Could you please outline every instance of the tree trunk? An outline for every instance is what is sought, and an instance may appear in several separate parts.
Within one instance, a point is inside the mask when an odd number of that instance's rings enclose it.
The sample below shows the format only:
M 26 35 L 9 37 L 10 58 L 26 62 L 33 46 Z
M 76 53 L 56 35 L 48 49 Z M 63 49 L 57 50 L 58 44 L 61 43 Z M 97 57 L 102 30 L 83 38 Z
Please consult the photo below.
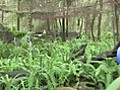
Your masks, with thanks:
M 47 21 L 47 32 L 46 30 L 47 34 L 50 33 L 50 22 L 48 18 Z
M 2 30 L 4 30 L 4 24 L 3 26 L 4 22 L 4 12 L 2 9 L 1 18 L 2 26 L 3 24 Z M 5 2 L 4 0 L 2 4 L 5 4 Z
M 2 11 L 1 20 L 2 23 L 4 23 L 4 11 Z
M 101 27 L 102 17 L 102 13 L 100 13 L 98 19 L 98 28 L 97 39 L 100 40 L 101 32 Z M 103 4 L 103 0 L 99 0 L 100 5 L 100 9 L 102 12 Z
M 95 41 L 94 30 L 94 25 L 96 17 L 96 14 L 93 14 L 92 20 L 91 23 L 91 34 L 93 41 Z M 97 2 L 96 0 L 94 8 L 96 9 Z
M 62 26 L 61 19 L 59 17 L 59 25 L 61 29 Z
M 29 32 L 31 32 L 33 27 L 32 22 L 32 12 L 31 14 L 32 10 L 31 5 L 32 5 L 30 0 L 30 7 L 29 5 L 30 9 L 29 11 L 28 18 L 29 28 Z M 32 43 L 32 38 L 30 33 L 29 36 L 29 43 Z
M 79 35 L 80 37 L 82 33 L 83 23 L 83 17 L 81 20 L 80 29 Z
M 115 21 L 116 33 L 117 37 L 117 41 L 119 41 L 119 19 L 118 10 L 117 12 L 118 7 L 117 3 L 115 3 L 114 5 L 114 9 Z M 117 1 L 117 0 L 114 1 L 118 2 Z
M 96 17 L 94 13 L 91 24 L 91 33 L 93 41 L 95 41 L 94 30 L 94 25 L 95 19 Z
M 62 41 L 66 41 L 66 34 L 65 31 L 66 33 L 65 26 L 65 17 L 63 17 L 62 20 Z M 63 7 L 65 7 L 65 0 L 63 3 Z M 65 16 L 65 12 L 63 12 L 63 16 Z
M 65 18 L 62 18 L 62 41 L 66 41 L 65 30 Z
M 112 22 L 113 34 L 114 42 L 114 46 L 116 44 L 116 40 L 115 29 L 115 17 L 114 8 L 114 4 L 111 4 L 112 8 Z
M 30 12 L 28 17 L 29 21 L 28 20 L 29 24 L 29 30 L 31 33 L 32 29 L 32 21 L 31 12 Z
M 79 28 L 80 24 L 80 19 L 81 18 L 77 19 L 77 25 Z
M 68 17 L 66 17 L 66 37 L 68 37 L 68 32 L 69 22 Z M 66 1 L 67 3 L 67 11 L 66 16 L 68 16 L 68 9 L 69 5 L 68 2 L 70 1 Z
M 84 27 L 85 25 L 84 30 L 85 30 L 85 34 L 90 38 L 90 14 L 89 13 L 85 13 L 85 16 Z
M 20 28 L 20 16 L 18 14 L 17 19 L 17 29 L 19 32 Z M 17 7 L 19 12 L 20 8 L 20 6 L 19 8 L 20 2 L 22 0 L 18 0 L 18 7 Z
M 68 28 L 69 24 L 68 26 L 69 21 L 68 23 L 68 18 L 66 18 L 66 37 L 68 37 Z

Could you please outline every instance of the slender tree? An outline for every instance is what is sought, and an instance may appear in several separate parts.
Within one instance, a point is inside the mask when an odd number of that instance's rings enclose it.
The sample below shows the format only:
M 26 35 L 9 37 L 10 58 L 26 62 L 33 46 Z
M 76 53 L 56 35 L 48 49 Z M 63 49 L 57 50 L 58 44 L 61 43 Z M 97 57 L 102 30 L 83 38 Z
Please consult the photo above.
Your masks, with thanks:
M 2 9 L 1 13 L 2 11 L 1 16 L 1 21 L 3 25 L 4 23 L 4 15 L 5 13 Z M 2 8 L 4 8 L 5 2 L 6 1 L 2 1 Z M 4 31 L 4 26 L 2 28 Z
M 18 13 L 17 18 L 17 29 L 19 32 L 20 28 L 20 15 Z M 18 0 L 17 9 L 19 12 L 20 8 L 20 4 L 21 0 Z
M 66 37 L 65 32 L 66 32 L 65 27 L 65 12 L 63 12 L 62 25 L 62 41 L 66 41 Z M 63 1 L 63 7 L 65 7 L 65 1 Z
M 96 17 L 96 13 L 93 13 L 93 15 L 91 23 L 91 34 L 93 41 L 95 41 L 94 30 L 94 25 Z M 97 4 L 97 0 L 94 5 L 94 9 L 96 10 Z
M 98 28 L 97 39 L 100 40 L 101 32 L 101 27 L 102 17 L 102 13 L 99 14 L 98 19 L 98 27 L 97 25 Z M 100 13 L 101 12 L 103 8 L 103 0 L 99 0 L 100 9 Z
M 115 21 L 116 33 L 117 37 L 117 41 L 119 41 L 119 20 L 118 9 L 118 5 L 117 1 L 119 0 L 115 0 L 116 3 L 114 5 L 114 9 Z

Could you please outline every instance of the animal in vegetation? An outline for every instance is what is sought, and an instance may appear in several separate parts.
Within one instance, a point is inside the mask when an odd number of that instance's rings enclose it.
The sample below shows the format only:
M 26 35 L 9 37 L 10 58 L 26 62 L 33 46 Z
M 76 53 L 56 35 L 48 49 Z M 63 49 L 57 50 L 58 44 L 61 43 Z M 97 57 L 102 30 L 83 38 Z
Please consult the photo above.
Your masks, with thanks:
M 14 39 L 15 38 L 20 38 L 25 35 L 20 34 L 16 36 L 11 32 L 7 30 L 0 30 L 0 40 L 6 43 L 11 43 Z M 62 36 L 60 32 L 52 32 L 48 34 L 47 35 L 45 30 L 42 32 L 36 32 L 32 33 L 35 34 L 33 36 L 40 38 L 45 38 L 48 37 L 46 36 L 51 37 L 55 39 L 57 37 L 61 37 L 62 39 Z M 78 35 L 78 33 L 76 32 L 68 32 L 68 36 L 67 39 L 71 39 L 71 38 L 79 36 Z
M 45 34 L 46 36 L 46 31 L 45 30 L 42 32 L 37 32 L 33 33 L 36 35 L 34 36 L 40 38 L 44 37 Z
M 78 37 L 78 33 L 74 31 L 71 31 L 66 34 L 68 35 L 65 35 L 67 39 L 75 38 Z M 60 37 L 62 37 L 62 33 L 60 32 L 59 36 L 60 34 Z
M 1 30 L 0 33 L 0 40 L 6 42 L 6 43 L 10 43 L 14 40 L 14 36 L 13 33 L 7 30 Z
M 45 30 L 42 32 L 35 32 L 35 37 L 42 38 L 44 38 L 48 36 L 49 37 L 53 39 L 58 38 L 56 37 L 61 37 L 62 39 L 62 33 L 60 32 L 54 32 L 56 31 L 52 32 L 51 32 L 47 34 Z M 68 32 L 68 36 L 65 37 L 68 39 L 72 39 L 70 38 L 76 37 L 74 38 L 78 37 L 78 33 L 76 32 Z
M 117 50 L 117 63 L 120 64 L 120 46 Z

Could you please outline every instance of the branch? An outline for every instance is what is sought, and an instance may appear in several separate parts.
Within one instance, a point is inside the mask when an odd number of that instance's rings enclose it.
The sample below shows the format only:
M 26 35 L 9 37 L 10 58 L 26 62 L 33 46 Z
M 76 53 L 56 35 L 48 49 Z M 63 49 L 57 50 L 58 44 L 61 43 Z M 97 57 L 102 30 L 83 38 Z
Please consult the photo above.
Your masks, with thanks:
M 80 46 L 78 50 L 74 50 L 72 53 L 72 56 L 68 59 L 73 60 L 78 57 L 81 56 L 83 56 L 85 53 L 85 51 L 87 44 L 84 44 Z
M 106 58 L 111 58 L 116 57 L 117 50 L 120 45 L 120 40 L 117 44 L 112 50 L 104 52 L 98 55 L 94 56 L 93 55 L 91 59 L 94 61 L 100 61 L 108 59 Z M 79 60 L 82 61 L 84 63 L 86 63 L 87 59 L 86 57 L 83 58 Z
M 0 72 L 0 77 L 3 76 L 8 75 L 8 76 L 13 78 L 17 76 L 17 78 L 22 77 L 29 75 L 29 73 L 27 71 L 23 70 L 18 70 L 16 71 L 3 72 Z

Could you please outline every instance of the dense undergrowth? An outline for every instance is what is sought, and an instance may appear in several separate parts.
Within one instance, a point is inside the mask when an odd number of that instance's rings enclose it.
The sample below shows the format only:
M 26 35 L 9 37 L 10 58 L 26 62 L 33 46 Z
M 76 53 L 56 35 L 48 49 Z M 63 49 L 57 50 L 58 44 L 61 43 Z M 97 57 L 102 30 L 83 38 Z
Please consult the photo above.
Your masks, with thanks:
M 1 42 L 0 43 L 0 70 L 1 72 L 5 72 L 23 69 L 27 71 L 30 74 L 27 76 L 17 78 L 17 76 L 16 76 L 12 78 L 7 76 L 8 75 L 1 76 L 0 81 L 2 83 L 4 82 L 6 85 L 6 90 L 18 90 L 18 88 L 21 88 L 21 90 L 45 90 L 43 89 L 49 90 L 53 90 L 60 86 L 68 86 L 76 88 L 82 88 L 79 90 L 82 90 L 83 86 L 88 88 L 88 90 L 92 90 L 95 88 L 99 90 L 103 90 L 109 86 L 120 74 L 120 69 L 116 62 L 116 58 L 108 58 L 107 60 L 94 62 L 94 64 L 90 64 L 92 55 L 97 55 L 105 51 L 112 49 L 114 46 L 112 38 L 104 37 L 101 41 L 97 42 L 98 41 L 94 42 L 84 36 L 79 39 L 75 39 L 69 40 L 65 42 L 61 42 L 60 40 L 56 40 L 53 42 L 48 42 L 39 40 L 32 43 L 27 43 L 27 39 L 24 36 L 19 45 L 17 42 L 10 43 L 12 44 L 8 44 Z M 87 46 L 85 54 L 87 57 L 87 63 L 83 63 L 79 60 L 84 56 L 77 58 L 73 61 L 69 59 L 73 51 L 79 49 L 79 47 L 87 42 Z M 89 85 L 87 86 L 88 83 Z

